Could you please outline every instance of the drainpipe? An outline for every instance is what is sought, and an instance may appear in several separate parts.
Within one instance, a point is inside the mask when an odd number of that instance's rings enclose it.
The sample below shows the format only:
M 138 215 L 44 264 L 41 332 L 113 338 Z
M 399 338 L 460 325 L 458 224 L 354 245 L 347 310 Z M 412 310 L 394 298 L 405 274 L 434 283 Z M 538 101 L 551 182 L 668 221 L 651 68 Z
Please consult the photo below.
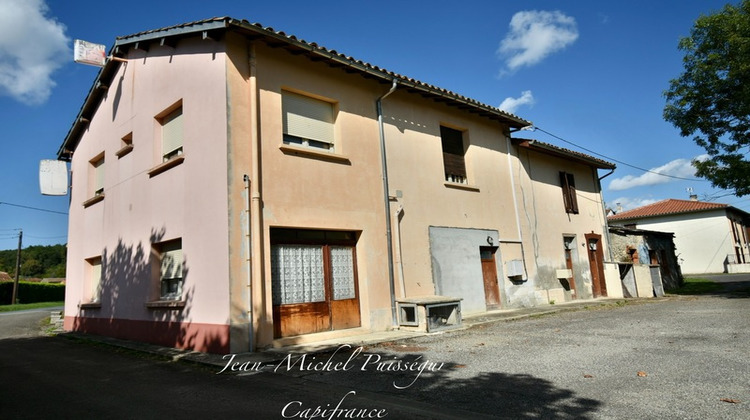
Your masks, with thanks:
M 253 316 L 252 279 L 253 277 L 251 273 L 253 268 L 251 252 L 252 252 L 252 238 L 250 222 L 251 214 L 250 208 L 251 206 L 250 198 L 251 194 L 251 185 L 250 178 L 246 173 L 243 178 L 246 197 L 245 204 L 245 214 L 247 222 L 244 224 L 247 246 L 248 244 L 246 261 L 247 265 L 247 280 L 246 284 L 247 302 L 247 317 L 249 325 L 249 336 L 248 347 L 252 352 L 253 348 L 254 339 Z
M 403 212 L 403 205 L 399 205 L 399 206 L 395 212 L 396 224 L 395 228 L 396 232 L 396 256 L 398 259 L 397 263 L 399 272 L 399 284 L 402 298 L 406 298 L 405 287 L 405 281 L 404 277 L 401 244 L 400 216 Z
M 382 110 L 382 100 L 394 92 L 397 86 L 397 80 L 394 79 L 391 89 L 376 100 L 376 107 L 379 129 L 381 156 L 381 160 L 383 187 L 383 194 L 386 222 L 386 231 L 388 270 L 391 305 L 392 319 L 392 325 L 394 328 L 398 326 L 395 295 L 394 264 L 394 259 L 392 245 L 391 218 L 388 177 L 384 128 Z
M 510 179 L 514 210 L 517 229 L 517 234 L 521 249 L 521 255 L 525 269 L 526 265 L 526 261 L 523 241 L 522 236 L 522 229 L 521 229 L 519 212 L 517 199 L 515 179 L 513 173 L 512 151 L 511 138 L 506 135 L 507 156 Z M 519 165 L 520 163 L 520 156 L 519 158 Z M 528 277 L 528 271 L 527 274 L 527 279 Z
M 609 230 L 607 214 L 606 207 L 603 199 L 601 200 L 602 206 L 602 211 L 604 222 L 604 228 L 607 241 L 607 253 L 609 258 L 609 262 L 614 262 L 614 258 L 613 251 L 611 245 L 611 236 Z M 597 185 L 600 198 L 602 189 L 601 186 L 601 180 L 614 173 L 615 169 L 612 169 L 609 173 L 597 178 L 597 174 L 595 171 L 594 176 L 597 179 Z M 593 170 L 596 171 L 596 169 Z
M 260 156 L 260 141 L 258 115 L 258 94 L 256 68 L 256 57 L 255 44 L 251 42 L 249 54 L 250 75 L 249 82 L 250 97 L 249 112 L 251 155 L 250 226 L 251 238 L 251 277 L 261 286 L 260 290 L 263 291 L 263 267 L 262 214 Z M 255 331 L 254 326 L 255 318 L 250 318 L 250 350 L 254 352 L 254 337 Z M 260 301 L 265 306 L 265 299 Z M 252 306 L 249 311 L 252 317 Z M 260 312 L 265 315 L 265 310 Z

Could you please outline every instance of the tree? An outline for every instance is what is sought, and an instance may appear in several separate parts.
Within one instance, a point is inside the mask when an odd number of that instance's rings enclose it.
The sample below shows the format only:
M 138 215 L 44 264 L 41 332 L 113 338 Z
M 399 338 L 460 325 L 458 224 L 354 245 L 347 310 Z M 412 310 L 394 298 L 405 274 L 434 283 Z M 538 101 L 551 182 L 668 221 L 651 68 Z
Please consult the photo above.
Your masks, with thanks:
M 670 87 L 664 94 L 667 102 L 664 109 L 664 119 L 678 128 L 684 137 L 693 136 L 693 140 L 707 151 L 709 159 L 701 161 L 695 160 L 696 175 L 707 179 L 716 187 L 733 190 L 738 197 L 750 194 L 750 163 L 747 158 L 750 151 L 750 0 L 744 0 L 738 5 L 727 4 L 722 10 L 710 15 L 702 15 L 696 21 L 689 36 L 682 38 L 677 47 L 686 54 L 683 59 L 684 72 L 677 78 L 670 81 Z

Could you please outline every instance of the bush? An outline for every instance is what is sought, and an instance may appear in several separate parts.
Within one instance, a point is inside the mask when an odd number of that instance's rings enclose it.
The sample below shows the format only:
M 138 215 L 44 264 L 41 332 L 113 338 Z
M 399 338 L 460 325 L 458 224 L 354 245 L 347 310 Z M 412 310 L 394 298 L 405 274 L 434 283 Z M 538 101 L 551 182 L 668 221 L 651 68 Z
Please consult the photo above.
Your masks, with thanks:
M 49 302 L 64 301 L 65 293 L 65 284 L 58 284 L 31 282 L 19 281 L 17 296 L 18 303 L 26 303 Z M 12 304 L 13 282 L 0 282 L 0 304 Z

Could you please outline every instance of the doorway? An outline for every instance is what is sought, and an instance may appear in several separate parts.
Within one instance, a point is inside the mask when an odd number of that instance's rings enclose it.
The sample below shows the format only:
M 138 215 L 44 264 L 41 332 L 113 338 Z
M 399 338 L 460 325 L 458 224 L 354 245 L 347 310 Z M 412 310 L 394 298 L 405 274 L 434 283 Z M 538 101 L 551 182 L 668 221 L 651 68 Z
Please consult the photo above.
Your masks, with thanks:
M 488 310 L 491 310 L 500 308 L 500 297 L 497 270 L 495 258 L 496 247 L 480 247 L 480 257 L 481 261 L 485 296 L 485 302 Z
M 360 326 L 360 312 L 356 256 L 356 234 L 352 232 L 324 231 L 284 229 L 271 229 L 271 261 L 274 333 L 276 338 L 356 327 Z
M 590 269 L 592 280 L 592 290 L 594 298 L 607 296 L 606 284 L 604 275 L 603 256 L 603 252 L 601 244 L 601 235 L 592 233 L 590 234 L 585 234 L 586 246 L 589 258 Z

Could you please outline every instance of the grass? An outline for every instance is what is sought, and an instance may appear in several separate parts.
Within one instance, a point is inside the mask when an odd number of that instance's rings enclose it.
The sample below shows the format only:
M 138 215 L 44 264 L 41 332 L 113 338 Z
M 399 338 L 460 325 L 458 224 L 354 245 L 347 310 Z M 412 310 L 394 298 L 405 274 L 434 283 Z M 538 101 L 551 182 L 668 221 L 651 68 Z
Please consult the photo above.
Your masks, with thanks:
M 18 304 L 0 305 L 0 312 L 21 311 L 19 310 L 34 309 L 52 307 L 59 306 L 63 306 L 65 302 L 38 302 L 40 303 Z
M 669 292 L 670 294 L 683 295 L 696 295 L 707 294 L 717 292 L 723 289 L 723 285 L 703 278 L 685 278 L 683 286 Z

